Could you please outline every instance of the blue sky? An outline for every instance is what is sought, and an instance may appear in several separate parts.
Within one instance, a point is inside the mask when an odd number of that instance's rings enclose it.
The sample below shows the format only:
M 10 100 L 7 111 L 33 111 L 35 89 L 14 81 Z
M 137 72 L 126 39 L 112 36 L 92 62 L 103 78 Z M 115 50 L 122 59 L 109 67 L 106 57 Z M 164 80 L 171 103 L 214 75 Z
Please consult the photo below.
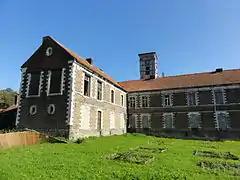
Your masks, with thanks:
M 159 75 L 162 71 L 167 75 L 173 75 L 206 71 L 211 71 L 219 67 L 226 69 L 239 68 L 240 62 L 240 0 L 234 0 L 229 1 L 223 0 L 152 0 L 147 1 L 143 0 L 123 0 L 119 1 L 115 0 L 100 0 L 52 1 L 43 0 L 39 1 L 30 1 L 0 0 L 0 54 L 1 68 L 0 89 L 9 87 L 18 90 L 20 82 L 20 67 L 31 55 L 40 46 L 43 36 L 50 35 L 81 56 L 94 58 L 94 64 L 102 69 L 118 81 L 134 79 L 139 79 L 139 64 L 138 54 L 151 51 L 157 52 L 159 59 Z

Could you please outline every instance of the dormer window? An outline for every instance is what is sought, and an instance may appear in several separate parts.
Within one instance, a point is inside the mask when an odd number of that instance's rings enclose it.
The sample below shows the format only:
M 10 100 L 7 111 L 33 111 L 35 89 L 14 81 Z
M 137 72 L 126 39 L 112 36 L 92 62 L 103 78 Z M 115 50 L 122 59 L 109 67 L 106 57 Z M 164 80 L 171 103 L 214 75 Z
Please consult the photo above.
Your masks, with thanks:
M 62 79 L 63 70 L 61 69 L 55 69 L 48 72 L 49 77 L 48 82 L 48 95 L 61 95 L 62 93 L 62 83 L 63 77 Z
M 33 96 L 40 96 L 40 81 L 41 73 L 39 72 L 31 72 L 33 73 L 28 73 L 28 91 L 27 95 L 28 97 Z

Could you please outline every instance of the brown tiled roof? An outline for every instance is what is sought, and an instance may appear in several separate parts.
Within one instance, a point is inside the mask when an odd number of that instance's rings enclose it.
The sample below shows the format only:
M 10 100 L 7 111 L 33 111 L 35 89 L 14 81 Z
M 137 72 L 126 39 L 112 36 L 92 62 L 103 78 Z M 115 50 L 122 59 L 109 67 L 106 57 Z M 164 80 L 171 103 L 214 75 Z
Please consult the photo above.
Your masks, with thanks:
M 172 89 L 181 88 L 200 87 L 204 86 L 219 85 L 236 84 L 240 83 L 240 69 L 233 69 L 231 70 L 225 70 L 221 72 L 208 72 L 192 74 L 180 75 L 174 76 L 160 77 L 155 79 L 145 80 L 135 80 L 120 82 L 119 83 L 123 88 L 129 92 L 143 91 L 156 90 Z
M 118 82 L 113 79 L 113 78 L 106 74 L 101 70 L 95 66 L 91 64 L 89 64 L 86 60 L 75 53 L 69 49 L 64 46 L 56 40 L 53 38 L 49 36 L 48 36 L 44 38 L 49 38 L 53 40 L 54 41 L 65 50 L 74 58 L 80 63 L 82 64 L 91 70 L 102 76 L 102 77 L 106 79 L 112 83 L 116 86 L 124 90 L 118 83 Z

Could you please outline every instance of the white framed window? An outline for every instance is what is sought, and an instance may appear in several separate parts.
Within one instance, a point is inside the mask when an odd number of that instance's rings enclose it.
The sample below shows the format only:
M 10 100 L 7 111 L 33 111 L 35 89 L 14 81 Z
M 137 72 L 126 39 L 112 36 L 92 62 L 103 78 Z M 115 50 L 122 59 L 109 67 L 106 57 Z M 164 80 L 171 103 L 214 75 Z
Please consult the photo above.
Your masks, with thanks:
M 85 73 L 84 80 L 84 95 L 90 97 L 91 87 L 91 76 Z
M 47 109 L 48 114 L 52 114 L 50 115 L 54 114 L 56 109 L 54 104 L 49 104 L 48 108 Z
M 148 114 L 141 114 L 142 127 L 143 129 L 150 128 L 150 115 Z
M 65 68 L 61 68 L 63 69 L 53 69 L 48 71 L 48 81 L 47 96 L 60 95 L 64 94 L 63 93 L 64 80 L 63 75 L 64 77 L 64 72 Z
M 226 111 L 216 111 L 216 117 L 217 129 L 222 130 L 226 130 L 230 128 L 229 121 L 229 113 Z
M 98 110 L 97 113 L 97 130 L 100 131 L 103 129 L 103 123 L 102 118 L 103 120 L 103 115 L 101 110 Z
M 27 87 L 27 97 L 39 97 L 41 92 L 41 88 L 40 90 L 41 84 L 41 76 L 42 72 L 30 72 L 32 73 L 28 73 L 27 76 L 28 80 Z
M 124 106 L 124 95 L 121 95 L 121 103 L 120 101 L 121 106 Z
M 29 111 L 30 115 L 35 115 L 37 112 L 37 106 L 35 105 L 31 105 Z
M 163 95 L 163 105 L 166 106 L 171 106 L 172 105 L 171 100 L 171 94 L 167 94 Z
M 174 114 L 172 113 L 163 113 L 163 127 L 166 129 L 173 129 L 174 127 Z
M 98 100 L 102 100 L 103 98 L 103 86 L 102 82 L 98 80 L 97 83 L 97 98 Z
M 188 106 L 192 106 L 197 105 L 197 92 L 187 92 L 187 102 Z
M 136 101 L 135 97 L 130 97 L 128 98 L 129 100 L 129 108 L 135 109 L 136 105 Z
M 149 107 L 149 103 L 148 96 L 141 96 L 141 107 L 144 108 Z
M 131 115 L 129 115 L 129 119 L 128 128 L 132 128 L 135 129 L 136 127 L 137 121 L 136 123 L 137 119 L 137 115 L 133 114 Z
M 110 92 L 111 98 L 110 96 L 111 103 L 114 103 L 115 101 L 115 94 L 114 90 L 111 90 L 111 94 Z
M 224 91 L 224 89 L 220 88 L 215 88 L 217 89 L 213 89 L 214 103 L 217 104 L 225 104 Z
M 196 129 L 201 128 L 201 116 L 200 112 L 190 112 L 188 113 L 189 127 L 191 129 Z
M 46 50 L 46 54 L 47 56 L 51 56 L 53 51 L 52 47 L 48 47 Z

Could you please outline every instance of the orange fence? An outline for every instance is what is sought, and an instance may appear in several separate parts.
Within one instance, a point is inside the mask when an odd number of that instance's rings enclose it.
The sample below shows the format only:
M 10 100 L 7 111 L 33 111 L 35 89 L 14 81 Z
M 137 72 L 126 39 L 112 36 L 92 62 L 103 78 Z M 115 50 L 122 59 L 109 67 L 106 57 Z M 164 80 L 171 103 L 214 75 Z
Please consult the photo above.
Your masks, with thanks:
M 14 132 L 16 133 L 12 133 L 0 134 L 0 148 L 7 148 L 19 146 L 25 146 L 40 143 L 42 136 L 40 133 L 36 132 Z

